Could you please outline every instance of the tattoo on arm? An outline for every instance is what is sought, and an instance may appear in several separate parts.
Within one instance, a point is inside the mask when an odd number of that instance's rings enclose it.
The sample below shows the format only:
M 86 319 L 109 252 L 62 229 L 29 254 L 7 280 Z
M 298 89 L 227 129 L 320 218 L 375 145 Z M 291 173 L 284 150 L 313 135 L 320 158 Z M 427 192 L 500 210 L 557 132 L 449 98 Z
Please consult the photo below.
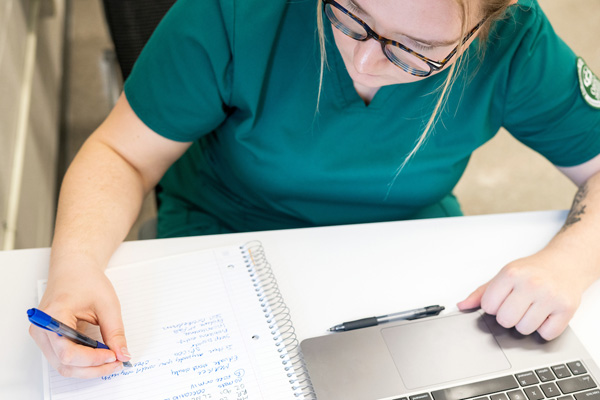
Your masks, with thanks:
M 588 192 L 588 186 L 586 181 L 579 189 L 576 194 L 570 211 L 565 222 L 565 223 L 560 232 L 563 232 L 571 226 L 580 221 L 583 214 L 585 214 L 586 205 L 583 203 L 587 196 Z

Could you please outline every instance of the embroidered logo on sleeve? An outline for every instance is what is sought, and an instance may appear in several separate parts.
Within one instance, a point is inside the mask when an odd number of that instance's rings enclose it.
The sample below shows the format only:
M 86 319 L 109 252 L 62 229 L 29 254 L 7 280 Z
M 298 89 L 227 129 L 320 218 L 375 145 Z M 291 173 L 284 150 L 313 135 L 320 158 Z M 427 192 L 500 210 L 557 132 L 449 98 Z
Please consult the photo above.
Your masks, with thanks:
M 600 109 L 600 79 L 594 74 L 581 57 L 577 57 L 577 68 L 581 92 L 584 99 L 592 107 Z

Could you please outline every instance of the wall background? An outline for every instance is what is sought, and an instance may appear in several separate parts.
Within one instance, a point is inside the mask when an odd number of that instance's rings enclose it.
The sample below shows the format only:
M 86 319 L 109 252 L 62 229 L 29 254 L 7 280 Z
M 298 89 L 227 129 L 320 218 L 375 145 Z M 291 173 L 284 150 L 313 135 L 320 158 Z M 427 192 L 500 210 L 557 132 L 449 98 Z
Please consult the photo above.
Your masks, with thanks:
M 63 71 L 63 41 L 65 14 L 65 0 L 43 0 L 36 33 L 38 40 L 32 90 L 33 94 L 28 119 L 24 169 L 21 181 L 21 190 L 13 193 L 19 197 L 19 210 L 17 214 L 16 248 L 48 246 L 51 239 L 55 208 L 55 195 L 57 184 L 57 174 L 60 110 L 60 99 Z M 32 0 L 1 0 L 0 5 L 0 187 L 0 249 L 7 233 L 8 205 L 11 183 L 14 179 L 15 144 L 17 140 L 17 122 L 25 76 L 25 62 L 27 22 L 32 9 Z

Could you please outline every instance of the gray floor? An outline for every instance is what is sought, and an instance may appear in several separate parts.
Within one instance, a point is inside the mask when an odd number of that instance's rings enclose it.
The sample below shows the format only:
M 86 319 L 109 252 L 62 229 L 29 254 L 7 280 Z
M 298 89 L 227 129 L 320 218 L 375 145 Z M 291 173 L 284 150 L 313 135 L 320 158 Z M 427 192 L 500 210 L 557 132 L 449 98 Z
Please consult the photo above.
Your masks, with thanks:
M 465 214 L 470 215 L 521 211 L 569 208 L 576 189 L 574 185 L 543 158 L 522 145 L 505 132 L 501 132 L 494 139 L 474 153 L 466 173 L 457 186 L 456 193 L 460 200 Z M 68 37 L 71 42 L 68 85 L 66 129 L 67 160 L 71 160 L 85 139 L 100 123 L 110 110 L 111 101 L 104 72 L 104 51 L 112 49 L 99 0 L 72 0 L 72 22 Z M 557 31 L 576 52 L 583 57 L 596 72 L 600 73 L 600 47 L 597 42 L 600 37 L 600 25 L 597 20 L 600 13 L 600 0 L 541 0 L 542 5 Z M 135 239 L 140 222 L 147 220 L 155 215 L 153 199 L 148 197 L 139 219 L 127 239 Z

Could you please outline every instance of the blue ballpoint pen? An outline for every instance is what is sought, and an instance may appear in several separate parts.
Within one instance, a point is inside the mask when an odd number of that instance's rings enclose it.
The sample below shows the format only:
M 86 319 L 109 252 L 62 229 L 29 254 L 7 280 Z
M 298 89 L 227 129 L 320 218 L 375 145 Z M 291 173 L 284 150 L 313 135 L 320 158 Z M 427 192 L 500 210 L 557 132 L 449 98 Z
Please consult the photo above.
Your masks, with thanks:
M 28 318 L 31 323 L 39 327 L 56 333 L 60 336 L 62 336 L 78 344 L 93 348 L 110 349 L 106 345 L 87 336 L 73 329 L 61 322 L 53 318 L 40 310 L 35 308 L 32 308 L 27 311 Z M 127 361 L 123 362 L 124 367 L 132 367 L 131 363 Z

